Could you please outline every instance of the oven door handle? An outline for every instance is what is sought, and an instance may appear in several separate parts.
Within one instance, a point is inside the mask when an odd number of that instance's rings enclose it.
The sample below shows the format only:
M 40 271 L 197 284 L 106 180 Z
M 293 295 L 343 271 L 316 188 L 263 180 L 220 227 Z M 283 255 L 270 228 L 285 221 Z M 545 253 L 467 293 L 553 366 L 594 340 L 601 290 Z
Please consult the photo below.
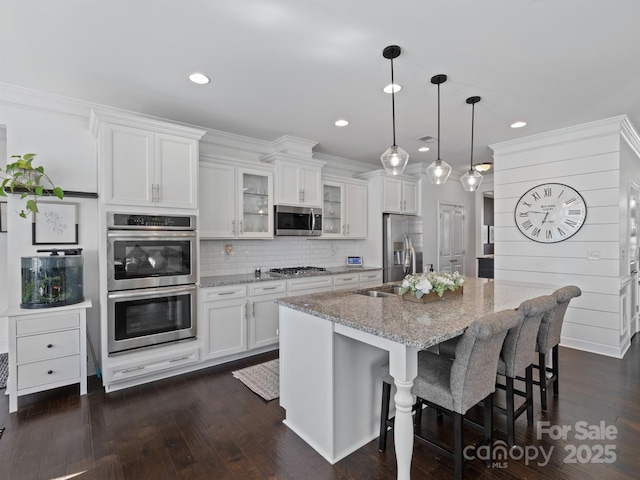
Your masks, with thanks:
M 192 230 L 184 231 L 146 231 L 124 230 L 110 230 L 106 233 L 108 238 L 123 239 L 129 239 L 152 240 L 167 238 L 169 239 L 184 238 L 196 238 L 196 232 Z
M 189 285 L 187 285 L 164 287 L 155 287 L 142 289 L 128 290 L 109 292 L 108 299 L 113 300 L 123 299 L 152 298 L 165 297 L 169 295 L 188 294 L 197 292 L 197 287 L 194 283 Z

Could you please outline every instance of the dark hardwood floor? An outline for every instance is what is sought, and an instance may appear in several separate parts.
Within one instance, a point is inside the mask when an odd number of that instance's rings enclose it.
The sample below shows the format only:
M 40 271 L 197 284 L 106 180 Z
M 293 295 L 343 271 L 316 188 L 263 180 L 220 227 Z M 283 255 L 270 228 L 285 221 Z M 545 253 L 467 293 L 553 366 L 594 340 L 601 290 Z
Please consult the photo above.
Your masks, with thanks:
M 379 453 L 374 440 L 333 467 L 283 424 L 284 412 L 277 400 L 267 403 L 230 375 L 232 370 L 273 358 L 278 354 L 272 353 L 105 395 L 97 378 L 91 377 L 88 396 L 79 397 L 77 385 L 20 398 L 19 413 L 8 415 L 8 397 L 0 394 L 0 428 L 5 428 L 0 441 L 0 479 L 14 480 L 55 479 L 297 479 L 396 479 L 396 471 L 392 435 L 386 453 Z M 512 452 L 498 467 L 489 469 L 478 458 L 465 463 L 465 477 L 469 479 L 623 479 L 638 478 L 640 470 L 640 342 L 637 334 L 625 359 L 619 360 L 565 348 L 560 349 L 560 397 L 551 398 L 549 412 L 542 413 L 537 399 L 535 410 L 536 421 L 546 421 L 551 426 L 569 425 L 571 429 L 565 438 L 554 439 L 547 433 L 538 438 L 536 426 L 527 430 L 525 415 L 517 419 L 517 443 L 524 448 Z M 415 445 L 412 479 L 453 478 L 452 463 L 418 441 Z M 438 425 L 432 413 L 424 412 L 423 425 L 446 442 L 451 439 L 448 418 Z M 593 431 L 603 423 L 617 438 L 579 440 L 582 422 Z M 479 438 L 473 429 L 466 428 L 465 445 Z M 542 465 L 541 449 L 552 452 L 548 464 Z M 495 415 L 498 428 L 504 427 L 502 415 Z M 611 457 L 616 457 L 614 463 L 594 463 Z M 537 459 L 516 458 L 525 452 Z M 577 463 L 567 463 L 573 457 Z

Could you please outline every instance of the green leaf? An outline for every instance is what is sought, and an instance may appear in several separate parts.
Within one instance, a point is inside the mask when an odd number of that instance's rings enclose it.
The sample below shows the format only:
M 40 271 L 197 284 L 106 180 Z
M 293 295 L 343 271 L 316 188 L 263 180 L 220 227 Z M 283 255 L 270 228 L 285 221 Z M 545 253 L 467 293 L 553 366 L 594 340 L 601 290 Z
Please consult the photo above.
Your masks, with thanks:
M 19 216 L 23 218 L 26 218 L 26 213 L 24 211 L 20 211 L 22 212 L 19 212 Z
M 63 189 L 59 187 L 55 187 L 53 190 L 54 195 L 60 199 L 63 199 L 64 193 Z
M 31 153 L 26 153 L 28 154 L 24 154 L 22 158 L 26 161 L 28 161 L 32 159 L 37 154 Z
M 27 201 L 26 206 L 27 210 L 29 210 L 36 213 L 39 211 L 37 205 L 36 201 L 32 199 L 31 199 Z
M 28 192 L 24 192 L 22 193 L 20 198 L 23 199 L 29 195 L 29 193 Z
M 41 196 L 43 195 L 43 191 L 44 191 L 43 187 L 39 185 L 38 184 L 35 188 L 35 191 L 36 195 Z
M 42 174 L 43 172 L 44 174 L 44 168 L 45 167 L 39 166 L 34 169 L 38 171 L 38 172 Z

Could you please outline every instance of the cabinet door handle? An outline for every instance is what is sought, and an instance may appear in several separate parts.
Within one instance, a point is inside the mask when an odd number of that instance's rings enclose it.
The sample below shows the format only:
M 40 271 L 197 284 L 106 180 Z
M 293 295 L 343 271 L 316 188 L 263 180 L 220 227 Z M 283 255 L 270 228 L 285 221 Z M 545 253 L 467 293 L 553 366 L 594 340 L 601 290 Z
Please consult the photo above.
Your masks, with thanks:
M 302 190 L 302 200 L 304 203 L 305 199 L 305 192 L 303 188 Z
M 239 233 L 242 234 L 243 232 L 243 220 L 240 220 L 239 223 L 240 228 Z
M 48 370 L 47 373 L 48 374 L 50 375 L 53 374 L 53 370 Z
M 235 231 L 235 220 L 236 219 L 232 220 L 232 232 L 231 232 L 234 236 L 236 232 Z
M 253 302 L 249 302 L 251 303 L 252 315 L 255 319 L 255 302 L 251 301 Z
M 53 345 L 51 344 L 47 344 L 47 348 L 49 348 L 49 349 L 53 347 Z
M 184 360 L 186 360 L 190 358 L 190 355 L 183 355 L 185 356 L 178 357 L 170 360 L 170 363 L 177 362 Z
M 140 370 L 142 370 L 146 367 L 142 366 L 138 366 L 136 367 L 135 367 L 123 370 L 122 373 L 124 374 Z
M 347 224 L 347 236 L 350 236 L 350 224 Z

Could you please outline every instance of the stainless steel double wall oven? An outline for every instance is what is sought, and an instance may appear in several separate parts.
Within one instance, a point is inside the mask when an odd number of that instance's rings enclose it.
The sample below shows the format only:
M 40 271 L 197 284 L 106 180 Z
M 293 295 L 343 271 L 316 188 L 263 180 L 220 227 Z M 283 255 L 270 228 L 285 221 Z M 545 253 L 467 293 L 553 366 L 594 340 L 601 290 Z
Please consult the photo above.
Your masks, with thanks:
M 110 354 L 196 337 L 197 331 L 197 253 L 195 216 L 144 215 L 109 212 L 107 220 L 108 349 Z

